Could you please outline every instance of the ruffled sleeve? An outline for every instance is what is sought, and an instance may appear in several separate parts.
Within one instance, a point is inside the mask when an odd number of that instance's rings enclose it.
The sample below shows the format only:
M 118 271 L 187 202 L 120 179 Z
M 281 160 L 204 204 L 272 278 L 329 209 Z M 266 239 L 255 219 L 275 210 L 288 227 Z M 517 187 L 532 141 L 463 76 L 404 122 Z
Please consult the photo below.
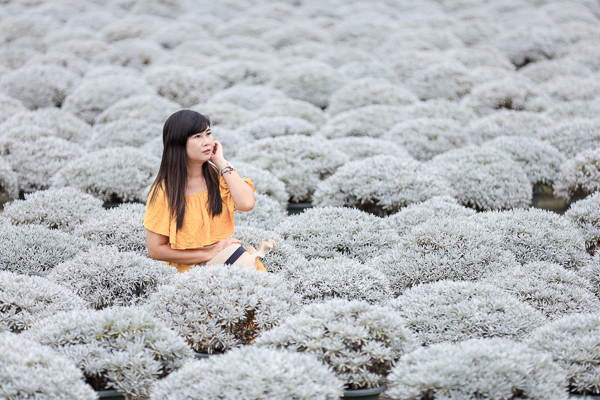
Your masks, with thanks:
M 236 211 L 235 205 L 228 186 L 225 180 L 222 176 L 219 176 L 220 184 L 220 188 L 221 196 L 226 207 L 231 210 Z M 252 182 L 250 178 L 242 178 L 252 189 L 254 193 L 255 187 Z M 236 171 L 233 173 L 237 173 L 237 169 Z
M 151 201 L 152 197 L 152 193 L 150 193 L 146 206 L 146 210 L 144 222 L 144 226 L 151 231 L 166 236 L 170 236 L 170 212 L 167 198 L 162 186 L 157 186 L 154 190 L 156 191 L 156 195 L 153 201 Z

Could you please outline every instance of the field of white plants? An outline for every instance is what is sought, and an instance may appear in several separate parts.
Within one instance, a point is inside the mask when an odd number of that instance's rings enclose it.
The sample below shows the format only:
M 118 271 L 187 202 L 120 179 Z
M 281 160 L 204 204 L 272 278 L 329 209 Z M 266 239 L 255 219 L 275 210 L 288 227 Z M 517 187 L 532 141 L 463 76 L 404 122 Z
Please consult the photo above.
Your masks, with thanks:
M 94 399 L 117 395 L 127 399 L 176 400 L 332 400 L 371 389 L 395 400 L 561 400 L 587 394 L 600 395 L 600 182 L 600 1 L 594 0 L 0 0 L 0 197 L 5 204 L 0 216 L 0 400 Z M 269 273 L 228 266 L 199 267 L 182 274 L 148 256 L 143 223 L 146 197 L 161 162 L 163 125 L 169 114 L 187 108 L 211 117 L 214 138 L 224 144 L 225 158 L 256 185 L 257 201 L 253 212 L 236 214 L 236 237 L 249 246 L 271 237 L 277 244 L 262 261 Z M 553 196 L 566 204 L 564 215 L 536 207 L 538 195 Z M 313 207 L 292 216 L 285 211 L 289 203 L 312 203 Z

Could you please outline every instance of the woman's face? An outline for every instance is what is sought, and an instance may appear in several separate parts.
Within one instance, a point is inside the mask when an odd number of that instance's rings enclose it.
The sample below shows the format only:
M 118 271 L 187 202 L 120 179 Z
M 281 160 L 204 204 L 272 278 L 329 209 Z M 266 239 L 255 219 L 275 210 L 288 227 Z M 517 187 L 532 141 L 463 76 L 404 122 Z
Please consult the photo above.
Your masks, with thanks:
M 196 162 L 203 163 L 209 160 L 214 146 L 214 141 L 210 126 L 206 131 L 194 134 L 187 138 L 186 151 L 188 162 Z

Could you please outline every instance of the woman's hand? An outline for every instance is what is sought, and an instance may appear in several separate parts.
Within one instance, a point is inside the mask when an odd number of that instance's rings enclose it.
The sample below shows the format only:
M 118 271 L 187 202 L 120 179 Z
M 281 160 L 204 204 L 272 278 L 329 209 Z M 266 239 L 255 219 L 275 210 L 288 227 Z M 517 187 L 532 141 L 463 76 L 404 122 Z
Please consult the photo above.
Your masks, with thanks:
M 219 166 L 218 162 L 223 161 L 224 161 L 223 148 L 220 142 L 216 141 L 214 141 L 214 143 L 211 156 L 210 161 Z
M 227 247 L 232 244 L 239 244 L 240 240 L 233 238 L 229 238 L 225 239 L 218 242 L 216 244 L 212 249 L 213 249 L 213 257 L 215 256 L 221 251 Z

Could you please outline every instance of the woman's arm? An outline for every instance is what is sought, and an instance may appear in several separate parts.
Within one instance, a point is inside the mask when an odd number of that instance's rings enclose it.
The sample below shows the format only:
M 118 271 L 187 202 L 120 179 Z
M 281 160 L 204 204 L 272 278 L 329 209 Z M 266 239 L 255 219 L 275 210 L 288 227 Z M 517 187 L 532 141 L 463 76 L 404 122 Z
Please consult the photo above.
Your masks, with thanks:
M 180 250 L 171 248 L 168 237 L 146 229 L 147 246 L 150 257 L 156 260 L 182 264 L 196 264 L 210 260 L 219 252 L 231 244 L 241 243 L 238 239 L 232 238 L 228 238 L 218 242 L 214 247 L 210 248 L 190 249 Z
M 225 173 L 223 176 L 229 188 L 232 198 L 234 201 L 236 209 L 247 212 L 253 210 L 255 203 L 255 196 L 251 187 L 236 173 Z M 216 165 L 219 170 L 227 164 L 227 161 L 224 159 L 222 147 L 218 141 L 215 141 L 214 154 L 211 158 L 211 161 Z

